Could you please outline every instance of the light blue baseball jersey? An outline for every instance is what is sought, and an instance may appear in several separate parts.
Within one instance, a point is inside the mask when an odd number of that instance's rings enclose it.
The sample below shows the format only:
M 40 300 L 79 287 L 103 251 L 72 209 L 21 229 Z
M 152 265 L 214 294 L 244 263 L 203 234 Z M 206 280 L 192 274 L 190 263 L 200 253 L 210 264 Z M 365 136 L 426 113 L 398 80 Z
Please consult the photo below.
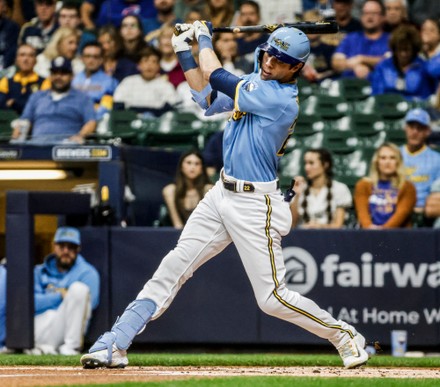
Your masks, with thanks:
M 426 146 L 423 147 L 420 151 L 413 153 L 409 152 L 406 146 L 402 146 L 401 149 L 405 170 L 405 174 L 408 180 L 412 182 L 416 186 L 417 198 L 416 207 L 424 207 L 426 199 L 430 192 L 432 183 L 436 180 L 440 178 L 440 154 Z
M 284 149 L 288 139 L 293 132 L 294 126 L 298 113 L 298 89 L 296 83 L 280 83 L 276 81 L 263 81 L 258 73 L 243 76 L 237 86 L 234 100 L 221 93 L 207 111 L 207 115 L 233 109 L 233 114 L 225 128 L 223 142 L 224 169 L 226 174 L 237 179 L 253 182 L 266 182 L 275 180 L 277 176 L 277 170 L 280 157 L 284 154 Z

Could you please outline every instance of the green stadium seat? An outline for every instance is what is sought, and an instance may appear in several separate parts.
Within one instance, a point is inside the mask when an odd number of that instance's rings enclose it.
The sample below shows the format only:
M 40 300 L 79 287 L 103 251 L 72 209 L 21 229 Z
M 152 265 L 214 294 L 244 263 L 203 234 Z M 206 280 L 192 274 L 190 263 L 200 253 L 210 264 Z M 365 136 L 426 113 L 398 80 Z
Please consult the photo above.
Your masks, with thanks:
M 282 189 L 289 187 L 292 179 L 296 176 L 300 175 L 304 175 L 304 164 L 303 157 L 305 152 L 307 148 L 303 147 L 296 147 L 287 153 L 280 159 L 279 168 L 279 174 L 280 185 Z
M 319 115 L 325 119 L 335 119 L 340 118 L 350 113 L 350 105 L 345 99 L 341 97 L 322 95 L 312 95 L 304 101 L 302 103 L 300 111 L 300 114 L 311 115 Z
M 405 100 L 403 96 L 399 94 L 393 94 L 384 94 L 380 95 L 372 96 L 368 98 L 364 101 L 357 102 L 354 106 L 356 111 L 365 114 L 369 114 L 373 113 L 381 115 L 385 119 L 398 119 L 404 117 L 407 112 L 411 107 L 409 102 Z
M 340 151 L 345 152 L 354 149 L 359 145 L 359 141 L 356 135 L 353 131 L 349 130 L 345 131 L 338 131 L 335 130 L 331 131 L 325 132 L 325 137 L 324 135 L 322 146 L 332 151 Z
M 112 110 L 110 114 L 108 125 L 108 130 L 104 133 L 96 133 L 93 137 L 99 142 L 107 142 L 111 141 L 120 140 L 121 142 L 131 144 L 136 142 L 137 135 L 140 127 L 139 124 L 140 121 L 137 116 L 136 112 L 129 110 Z
M 312 95 L 316 94 L 318 90 L 318 86 L 315 84 L 310 82 L 301 76 L 298 80 L 297 84 L 299 93 L 299 97 L 302 101 Z
M 385 141 L 393 143 L 399 146 L 404 145 L 406 142 L 406 134 L 404 130 L 400 130 L 390 130 L 386 132 L 386 136 Z
M 19 117 L 18 113 L 14 110 L 10 109 L 3 109 L 1 110 L 0 111 L 0 142 L 9 142 L 10 139 L 12 134 L 11 122 Z
M 342 97 L 348 101 L 360 101 L 365 99 L 371 96 L 372 89 L 369 81 L 365 79 L 351 78 L 341 78 L 341 79 L 333 81 L 331 86 L 329 90 L 330 95 L 333 95 Z

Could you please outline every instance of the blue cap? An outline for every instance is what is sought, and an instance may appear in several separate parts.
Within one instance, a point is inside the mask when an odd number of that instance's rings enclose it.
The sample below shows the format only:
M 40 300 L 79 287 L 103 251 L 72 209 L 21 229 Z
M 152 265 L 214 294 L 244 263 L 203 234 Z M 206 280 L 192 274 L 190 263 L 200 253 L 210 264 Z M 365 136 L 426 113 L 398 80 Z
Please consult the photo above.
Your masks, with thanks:
M 51 63 L 50 71 L 61 71 L 73 73 L 72 66 L 71 61 L 68 59 L 61 56 L 59 56 L 52 60 Z
M 405 122 L 417 122 L 424 126 L 430 126 L 430 117 L 427 111 L 424 110 L 420 108 L 416 108 L 409 111 L 408 112 L 405 117 Z
M 71 227 L 61 227 L 59 228 L 58 228 L 55 234 L 54 241 L 56 243 L 71 243 L 79 246 L 81 243 L 80 233 L 78 229 Z

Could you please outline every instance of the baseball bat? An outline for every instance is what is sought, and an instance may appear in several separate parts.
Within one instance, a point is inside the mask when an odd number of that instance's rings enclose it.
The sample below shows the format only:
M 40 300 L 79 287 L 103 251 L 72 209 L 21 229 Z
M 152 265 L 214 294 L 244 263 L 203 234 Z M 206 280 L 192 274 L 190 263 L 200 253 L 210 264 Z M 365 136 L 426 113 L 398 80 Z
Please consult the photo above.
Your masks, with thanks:
M 247 26 L 238 26 L 216 27 L 213 28 L 213 32 L 247 33 L 263 32 L 267 33 L 271 33 L 277 29 L 283 27 L 294 27 L 302 31 L 307 34 L 328 34 L 337 33 L 339 29 L 338 24 L 333 20 L 329 21 L 309 22 L 286 23 L 261 25 Z

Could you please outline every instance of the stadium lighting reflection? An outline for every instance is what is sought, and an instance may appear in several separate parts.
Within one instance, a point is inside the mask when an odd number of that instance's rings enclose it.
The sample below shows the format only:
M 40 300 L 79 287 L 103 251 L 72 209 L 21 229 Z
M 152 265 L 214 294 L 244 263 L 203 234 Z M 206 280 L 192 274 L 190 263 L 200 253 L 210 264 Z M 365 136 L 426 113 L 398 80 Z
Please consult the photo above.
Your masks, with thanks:
M 41 169 L 24 169 L 22 170 L 0 170 L 0 180 L 59 180 L 66 179 L 67 175 L 66 171 L 57 169 L 49 169 L 45 170 Z

